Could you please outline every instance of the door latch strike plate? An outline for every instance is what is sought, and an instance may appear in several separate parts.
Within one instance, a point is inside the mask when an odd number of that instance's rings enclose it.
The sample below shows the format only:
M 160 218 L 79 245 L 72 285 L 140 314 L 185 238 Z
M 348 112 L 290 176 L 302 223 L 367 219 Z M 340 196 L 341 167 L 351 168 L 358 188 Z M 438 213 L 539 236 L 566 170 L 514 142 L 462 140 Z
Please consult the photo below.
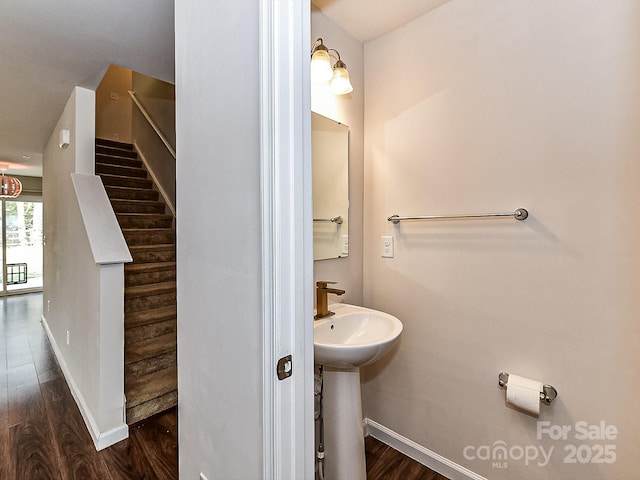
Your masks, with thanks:
M 277 375 L 279 380 L 283 380 L 291 376 L 293 371 L 292 366 L 292 355 L 288 355 L 283 357 L 278 360 L 277 367 Z

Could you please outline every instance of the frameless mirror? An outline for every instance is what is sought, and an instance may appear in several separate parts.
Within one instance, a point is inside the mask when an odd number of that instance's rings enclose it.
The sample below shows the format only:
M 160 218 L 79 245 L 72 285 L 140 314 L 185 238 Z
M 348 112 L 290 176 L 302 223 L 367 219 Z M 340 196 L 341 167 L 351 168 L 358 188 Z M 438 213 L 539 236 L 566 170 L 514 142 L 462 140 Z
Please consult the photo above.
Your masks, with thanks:
M 348 253 L 348 210 L 349 206 L 348 187 L 349 183 L 348 170 L 349 128 L 345 125 L 313 112 L 312 113 L 312 148 L 313 204 L 314 260 L 347 257 Z

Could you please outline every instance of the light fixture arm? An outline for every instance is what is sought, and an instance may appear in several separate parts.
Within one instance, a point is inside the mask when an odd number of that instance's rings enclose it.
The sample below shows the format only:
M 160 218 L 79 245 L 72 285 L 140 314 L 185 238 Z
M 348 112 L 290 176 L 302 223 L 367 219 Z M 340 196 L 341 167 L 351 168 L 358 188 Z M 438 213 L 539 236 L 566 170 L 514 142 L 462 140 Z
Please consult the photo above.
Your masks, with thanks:
M 339 62 L 341 62 L 341 58 L 339 52 L 335 49 L 332 48 L 327 50 L 330 52 L 335 52 L 335 53 L 337 57 Z
M 320 36 L 314 43 L 311 50 L 311 55 L 312 55 L 317 51 L 325 51 L 328 53 L 329 49 L 324 45 L 323 40 Z

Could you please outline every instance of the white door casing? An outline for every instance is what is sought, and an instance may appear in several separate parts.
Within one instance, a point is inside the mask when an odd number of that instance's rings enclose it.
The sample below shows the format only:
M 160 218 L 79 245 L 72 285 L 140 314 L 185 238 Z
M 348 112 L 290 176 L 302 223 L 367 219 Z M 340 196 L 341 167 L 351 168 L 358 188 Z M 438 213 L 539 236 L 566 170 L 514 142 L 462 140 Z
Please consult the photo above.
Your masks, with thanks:
M 261 0 L 260 5 L 261 157 L 263 320 L 263 356 L 264 360 L 263 383 L 263 479 L 300 479 L 313 478 L 314 465 L 313 378 L 313 241 L 312 236 L 310 118 L 309 44 L 310 32 L 310 3 L 296 0 Z M 282 380 L 277 379 L 276 368 L 278 360 L 288 355 L 292 357 L 292 375 Z

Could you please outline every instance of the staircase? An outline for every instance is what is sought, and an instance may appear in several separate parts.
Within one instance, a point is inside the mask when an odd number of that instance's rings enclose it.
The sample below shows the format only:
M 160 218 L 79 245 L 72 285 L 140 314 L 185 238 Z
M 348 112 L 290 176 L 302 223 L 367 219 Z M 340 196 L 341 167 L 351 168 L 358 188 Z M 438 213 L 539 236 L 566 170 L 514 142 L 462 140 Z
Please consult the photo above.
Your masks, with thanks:
M 127 423 L 131 425 L 177 405 L 177 339 L 175 233 L 173 216 L 165 213 L 166 208 L 141 161 L 131 145 L 102 139 L 96 139 L 96 174 L 101 177 L 134 261 L 125 265 L 125 386 Z

